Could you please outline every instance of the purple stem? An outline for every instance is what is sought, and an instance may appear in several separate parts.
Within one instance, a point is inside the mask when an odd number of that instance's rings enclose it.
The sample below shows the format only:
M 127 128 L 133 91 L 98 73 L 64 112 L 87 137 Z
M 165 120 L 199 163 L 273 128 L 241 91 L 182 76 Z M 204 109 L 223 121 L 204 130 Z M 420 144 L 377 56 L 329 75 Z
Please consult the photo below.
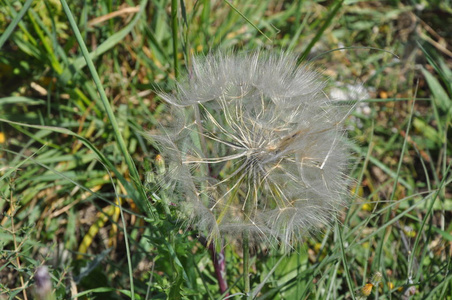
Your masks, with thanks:
M 207 241 L 205 237 L 199 235 L 198 240 L 207 248 L 208 248 L 211 254 L 212 259 L 216 277 L 219 285 L 220 293 L 225 297 L 229 296 L 229 292 L 227 292 L 228 286 L 226 279 L 226 263 L 224 250 L 223 246 L 219 252 L 216 251 L 213 242 L 207 245 Z

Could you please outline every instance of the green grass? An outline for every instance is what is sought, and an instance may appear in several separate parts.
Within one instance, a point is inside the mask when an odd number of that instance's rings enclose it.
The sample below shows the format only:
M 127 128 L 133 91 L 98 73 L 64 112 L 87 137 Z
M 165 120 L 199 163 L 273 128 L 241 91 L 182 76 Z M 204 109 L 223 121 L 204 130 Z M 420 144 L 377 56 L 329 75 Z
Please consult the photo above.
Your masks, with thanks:
M 451 45 L 452 5 L 447 1 L 394 1 L 379 2 L 357 1 L 123 1 L 0 1 L 0 213 L 0 299 L 33 299 L 35 270 L 42 265 L 49 265 L 55 299 L 221 299 L 210 254 L 193 232 L 180 225 L 175 207 L 162 189 L 156 189 L 155 181 L 162 169 L 155 149 L 142 133 L 169 119 L 169 112 L 154 91 L 174 89 L 174 79 L 191 67 L 192 53 L 206 54 L 211 50 L 283 49 L 300 54 L 330 77 L 331 86 L 362 84 L 370 93 L 348 122 L 355 152 L 351 175 L 355 180 L 349 205 L 334 228 L 309 238 L 290 255 L 261 244 L 252 251 L 250 280 L 251 292 L 257 299 L 359 299 L 361 289 L 377 271 L 382 274 L 381 283 L 373 288 L 369 299 L 400 299 L 412 287 L 414 292 L 410 299 L 452 299 L 451 251 L 452 239 L 452 182 L 451 170 L 452 72 Z M 225 250 L 227 278 L 230 294 L 239 299 L 244 290 L 242 253 L 237 243 L 230 240 Z M 115 17 L 98 22 L 96 18 L 119 12 Z

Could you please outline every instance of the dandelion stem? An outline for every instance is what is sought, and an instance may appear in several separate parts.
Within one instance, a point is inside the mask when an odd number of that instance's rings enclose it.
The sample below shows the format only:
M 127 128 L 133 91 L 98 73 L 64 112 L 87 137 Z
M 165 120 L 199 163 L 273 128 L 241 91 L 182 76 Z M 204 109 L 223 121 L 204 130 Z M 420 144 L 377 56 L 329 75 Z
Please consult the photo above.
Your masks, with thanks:
M 229 290 L 226 278 L 226 260 L 225 253 L 223 245 L 223 241 L 221 241 L 220 247 L 216 247 L 213 243 L 209 243 L 207 239 L 203 236 L 199 234 L 198 239 L 202 245 L 210 251 L 215 272 L 216 277 L 218 281 L 219 289 L 223 297 L 228 297 L 229 295 L 228 289 Z
M 243 238 L 243 243 L 242 247 L 243 251 L 243 265 L 244 287 L 244 292 L 246 295 L 246 299 L 252 299 L 250 292 L 250 276 L 249 272 L 250 268 L 250 234 L 249 229 L 245 229 L 242 234 Z M 252 201 L 249 199 L 245 199 L 244 212 L 245 218 L 249 218 L 252 208 Z
M 244 286 L 244 292 L 246 295 L 246 299 L 251 299 L 250 290 L 250 278 L 249 273 L 250 265 L 250 261 L 249 240 L 249 230 L 245 230 L 242 235 L 243 235 L 243 266 Z

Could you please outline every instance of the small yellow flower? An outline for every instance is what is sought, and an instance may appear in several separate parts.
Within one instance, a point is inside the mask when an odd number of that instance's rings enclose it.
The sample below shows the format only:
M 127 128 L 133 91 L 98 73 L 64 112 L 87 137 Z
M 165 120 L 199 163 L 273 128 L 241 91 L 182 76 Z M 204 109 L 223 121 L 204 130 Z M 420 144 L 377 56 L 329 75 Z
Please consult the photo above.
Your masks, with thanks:
M 314 247 L 315 251 L 318 253 L 320 250 L 322 246 L 322 244 L 320 243 L 316 243 Z
M 366 297 L 368 297 L 371 293 L 372 290 L 374 286 L 372 283 L 367 283 L 361 290 L 361 294 Z
M 369 283 L 365 284 L 361 289 L 358 294 L 358 299 L 360 300 L 365 299 L 371 294 L 373 287 L 375 287 L 379 285 L 377 284 L 381 281 L 382 275 L 380 272 L 376 272 L 372 277 Z
M 363 210 L 366 211 L 372 211 L 372 207 L 369 203 L 365 203 L 362 207 Z

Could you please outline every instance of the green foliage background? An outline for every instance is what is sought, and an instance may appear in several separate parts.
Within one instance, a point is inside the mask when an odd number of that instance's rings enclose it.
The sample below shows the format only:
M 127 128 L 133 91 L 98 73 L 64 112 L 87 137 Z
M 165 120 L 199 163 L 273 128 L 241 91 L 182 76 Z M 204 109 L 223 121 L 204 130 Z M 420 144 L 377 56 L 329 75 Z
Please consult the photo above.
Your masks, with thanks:
M 0 299 L 33 298 L 34 274 L 38 265 L 50 266 L 55 299 L 221 299 L 209 253 L 192 232 L 179 225 L 173 206 L 166 210 L 164 203 L 172 203 L 155 185 L 155 175 L 163 171 L 156 158 L 158 153 L 141 133 L 169 118 L 169 110 L 155 94 L 156 90 L 171 91 L 176 78 L 190 68 L 191 55 L 220 50 L 248 51 L 258 49 L 295 52 L 328 75 L 332 87 L 343 88 L 352 85 L 364 85 L 369 94 L 349 121 L 350 135 L 355 142 L 356 160 L 351 173 L 357 184 L 353 186 L 349 209 L 344 209 L 340 224 L 318 236 L 310 238 L 289 255 L 261 245 L 254 249 L 251 278 L 253 296 L 259 299 L 358 299 L 370 277 L 378 271 L 383 275 L 381 284 L 374 286 L 369 299 L 452 299 L 451 249 L 452 245 L 451 133 L 452 105 L 452 7 L 450 1 L 397 0 L 387 1 L 285 1 L 281 0 L 245 1 L 170 0 L 114 1 L 110 0 L 88 1 L 20 1 L 0 0 L 0 220 Z M 230 240 L 225 252 L 229 293 L 238 299 L 242 296 L 242 255 L 239 245 Z

